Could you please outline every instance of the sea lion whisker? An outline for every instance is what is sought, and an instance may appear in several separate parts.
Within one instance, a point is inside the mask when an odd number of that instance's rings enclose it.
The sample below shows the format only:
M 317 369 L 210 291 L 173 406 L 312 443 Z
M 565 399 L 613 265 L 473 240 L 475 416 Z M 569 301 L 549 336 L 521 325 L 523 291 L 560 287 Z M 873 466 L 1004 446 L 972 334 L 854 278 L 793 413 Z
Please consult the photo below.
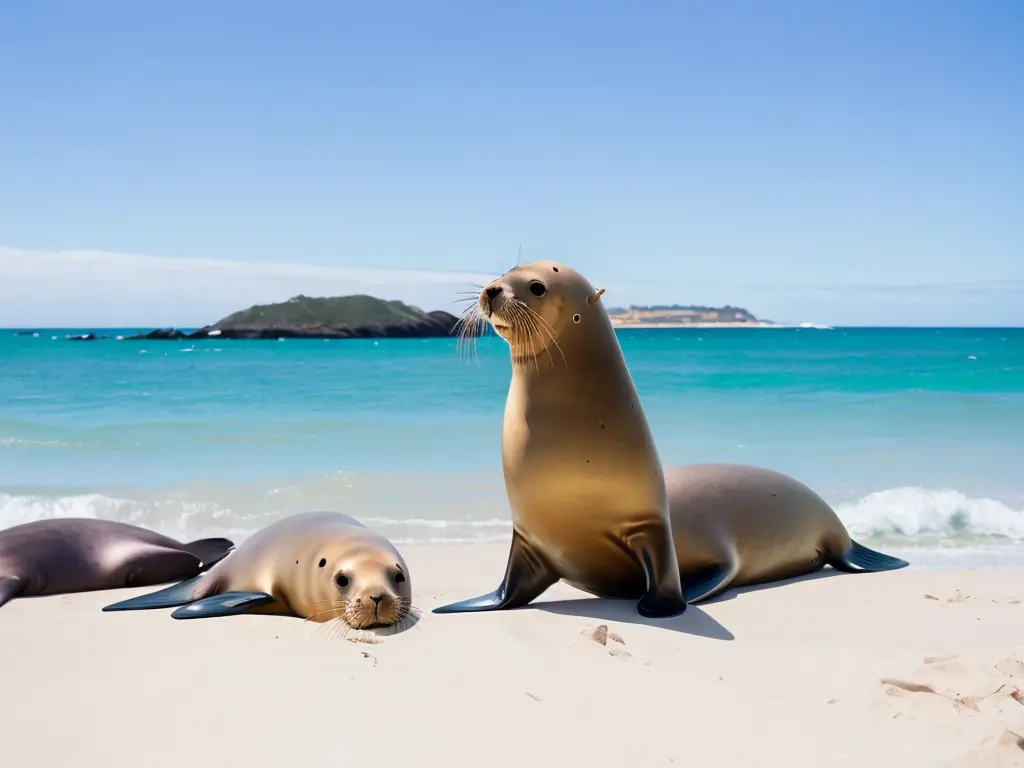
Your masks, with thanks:
M 524 303 L 521 304 L 538 322 L 542 324 L 541 328 L 546 331 L 549 337 L 561 356 L 564 364 L 569 367 L 563 351 L 557 341 L 553 327 L 541 315 Z
M 344 617 L 337 617 L 321 624 L 320 632 L 326 635 L 329 640 L 345 639 L 348 635 L 352 628 L 347 622 Z
M 303 621 L 312 621 L 317 617 L 329 613 L 335 613 L 341 611 L 347 611 L 348 605 L 338 606 L 322 610 L 314 613 L 306 617 Z
M 550 351 L 550 345 L 541 343 L 543 339 L 540 333 L 542 329 L 536 320 L 540 317 L 526 304 L 517 298 L 514 303 L 520 323 L 524 328 L 527 334 L 527 347 L 533 362 L 534 372 L 539 374 L 540 369 L 539 356 L 535 349 L 542 345 L 553 366 L 553 358 Z
M 399 615 L 400 619 L 413 618 L 418 619 L 422 617 L 422 610 L 415 606 L 409 605 L 402 605 L 400 602 L 399 607 Z
M 459 359 L 463 361 L 467 359 L 466 351 L 469 346 L 467 340 L 472 338 L 472 354 L 467 358 L 476 359 L 476 339 L 479 334 L 480 323 L 482 319 L 478 305 L 474 303 L 467 306 L 458 320 L 452 330 L 457 336 L 456 349 Z
M 541 338 L 541 330 L 543 330 L 538 321 L 539 315 L 524 303 L 522 307 L 528 314 L 526 315 L 529 319 L 532 334 L 534 338 L 534 343 Z M 554 363 L 549 344 L 543 344 L 544 350 L 549 358 L 549 362 L 552 366 Z M 539 362 L 536 367 L 539 372 Z M 551 341 L 554 342 L 553 336 Z M 557 348 L 557 341 L 555 343 Z
M 536 331 L 529 317 L 523 310 L 522 304 L 517 300 L 508 302 L 509 317 L 513 329 L 512 340 L 509 345 L 518 350 L 521 357 L 529 357 L 534 367 L 535 371 L 539 373 L 539 365 L 535 348 L 535 341 Z

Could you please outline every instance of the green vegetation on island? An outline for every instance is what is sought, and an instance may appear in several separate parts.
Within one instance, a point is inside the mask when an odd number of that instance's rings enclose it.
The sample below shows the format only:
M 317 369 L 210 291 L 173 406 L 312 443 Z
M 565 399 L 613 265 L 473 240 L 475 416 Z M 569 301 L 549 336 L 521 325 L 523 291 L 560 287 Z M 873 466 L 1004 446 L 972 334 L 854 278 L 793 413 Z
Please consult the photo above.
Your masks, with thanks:
M 446 311 L 427 312 L 396 300 L 390 301 L 367 295 L 314 298 L 300 295 L 279 303 L 258 305 L 233 313 L 213 324 L 188 333 L 172 328 L 161 329 L 127 338 L 157 340 L 194 339 L 212 337 L 244 339 L 316 338 L 358 338 L 381 337 L 418 338 L 450 336 L 458 319 Z
M 358 294 L 348 296 L 316 298 L 300 295 L 279 303 L 258 305 L 233 313 L 214 324 L 211 328 L 218 329 L 249 327 L 339 327 L 373 324 L 387 325 L 422 322 L 429 315 L 418 308 L 396 300 L 390 301 L 367 295 Z

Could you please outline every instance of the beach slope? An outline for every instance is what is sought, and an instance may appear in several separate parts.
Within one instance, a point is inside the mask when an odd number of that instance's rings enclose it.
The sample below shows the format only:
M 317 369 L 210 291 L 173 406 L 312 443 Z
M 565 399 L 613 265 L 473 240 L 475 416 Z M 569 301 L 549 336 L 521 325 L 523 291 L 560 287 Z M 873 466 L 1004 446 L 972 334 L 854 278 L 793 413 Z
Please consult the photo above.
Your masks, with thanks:
M 284 618 L 250 616 L 175 622 L 166 611 L 103 614 L 100 607 L 148 589 L 14 600 L 0 611 L 0 765 L 22 768 L 69 766 L 280 766 L 381 764 L 411 766 L 633 765 L 956 766 L 1020 765 L 1024 763 L 1024 578 L 1021 572 L 914 572 L 824 576 L 767 588 L 736 591 L 670 621 L 642 621 L 630 602 L 597 600 L 559 584 L 527 609 L 497 613 L 432 615 L 430 608 L 493 589 L 505 570 L 506 544 L 404 546 L 422 621 L 407 632 L 368 643 L 341 638 L 333 627 Z

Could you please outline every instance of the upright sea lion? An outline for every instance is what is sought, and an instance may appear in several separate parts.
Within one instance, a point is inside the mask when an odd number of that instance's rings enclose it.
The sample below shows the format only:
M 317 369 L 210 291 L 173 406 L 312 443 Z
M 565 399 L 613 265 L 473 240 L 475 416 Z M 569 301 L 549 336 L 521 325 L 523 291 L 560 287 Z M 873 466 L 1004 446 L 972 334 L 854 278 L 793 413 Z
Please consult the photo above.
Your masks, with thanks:
M 0 606 L 17 596 L 39 596 L 118 588 L 151 586 L 197 575 L 223 558 L 233 546 L 233 542 L 222 538 L 202 539 L 185 544 L 145 528 L 117 522 L 87 518 L 57 518 L 26 523 L 0 531 Z
M 613 597 L 637 597 L 639 614 L 649 617 L 672 617 L 686 608 L 671 532 L 666 487 L 661 462 L 610 320 L 599 301 L 600 294 L 578 272 L 546 260 L 522 265 L 482 289 L 477 307 L 510 347 L 513 371 L 502 427 L 503 471 L 512 511 L 513 537 L 505 578 L 498 589 L 487 595 L 434 610 L 440 612 L 501 609 L 527 604 L 560 579 L 592 593 Z
M 199 618 L 254 613 L 295 616 L 319 622 L 340 619 L 355 630 L 397 625 L 412 615 L 411 582 L 405 561 L 391 542 L 348 515 L 335 512 L 303 512 L 281 519 L 253 534 L 214 568 L 198 577 L 166 589 L 106 606 L 103 611 L 114 611 L 180 607 L 170 615 L 177 619 Z
M 638 612 L 647 617 L 668 617 L 683 612 L 686 602 L 707 598 L 730 585 L 776 579 L 813 571 L 828 563 L 848 571 L 888 570 L 908 564 L 854 543 L 836 515 L 814 492 L 789 477 L 755 467 L 700 465 L 663 470 L 612 324 L 600 301 L 601 294 L 578 271 L 552 261 L 538 261 L 519 266 L 483 288 L 475 308 L 510 345 L 512 376 L 502 428 L 503 470 L 512 513 L 513 535 L 504 581 L 493 593 L 433 609 L 437 613 L 504 609 L 526 605 L 559 579 L 600 597 L 639 598 Z

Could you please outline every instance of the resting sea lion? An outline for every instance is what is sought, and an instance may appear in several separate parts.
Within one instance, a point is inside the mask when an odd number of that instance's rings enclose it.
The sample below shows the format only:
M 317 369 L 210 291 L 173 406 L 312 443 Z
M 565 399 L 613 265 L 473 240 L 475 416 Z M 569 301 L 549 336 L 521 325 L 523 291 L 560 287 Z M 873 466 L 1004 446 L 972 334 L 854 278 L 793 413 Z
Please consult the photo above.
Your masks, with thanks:
M 710 598 L 731 587 L 754 585 L 811 573 L 828 565 L 845 572 L 875 572 L 907 567 L 908 562 L 870 549 L 852 540 L 847 530 L 832 508 L 809 487 L 782 473 L 750 465 L 722 464 L 695 464 L 665 468 L 673 536 L 687 602 L 692 603 Z
M 355 630 L 399 624 L 411 615 L 411 583 L 407 566 L 398 550 L 386 539 L 348 515 L 334 512 L 303 512 L 281 519 L 253 534 L 212 570 L 178 585 L 107 606 L 102 610 L 111 611 L 180 607 L 170 615 L 177 619 L 199 618 L 250 613 L 286 615 L 322 622 L 339 619 Z
M 812 491 L 788 477 L 753 467 L 695 465 L 663 471 L 634 385 L 599 292 L 578 271 L 552 261 L 538 261 L 519 266 L 484 288 L 475 307 L 510 346 L 513 373 L 502 428 L 503 470 L 512 513 L 513 537 L 504 580 L 493 593 L 433 609 L 437 613 L 503 609 L 526 605 L 559 579 L 601 597 L 640 598 L 637 611 L 647 617 L 668 617 L 683 612 L 686 601 L 702 600 L 730 585 L 782 578 L 815 570 L 827 563 L 849 571 L 885 570 L 906 566 L 905 562 L 854 544 L 836 514 Z
M 151 586 L 194 576 L 209 568 L 225 556 L 233 546 L 232 541 L 223 538 L 203 539 L 185 544 L 147 529 L 118 522 L 87 518 L 57 518 L 26 523 L 0 531 L 0 606 L 17 596 L 38 596 L 129 587 Z

